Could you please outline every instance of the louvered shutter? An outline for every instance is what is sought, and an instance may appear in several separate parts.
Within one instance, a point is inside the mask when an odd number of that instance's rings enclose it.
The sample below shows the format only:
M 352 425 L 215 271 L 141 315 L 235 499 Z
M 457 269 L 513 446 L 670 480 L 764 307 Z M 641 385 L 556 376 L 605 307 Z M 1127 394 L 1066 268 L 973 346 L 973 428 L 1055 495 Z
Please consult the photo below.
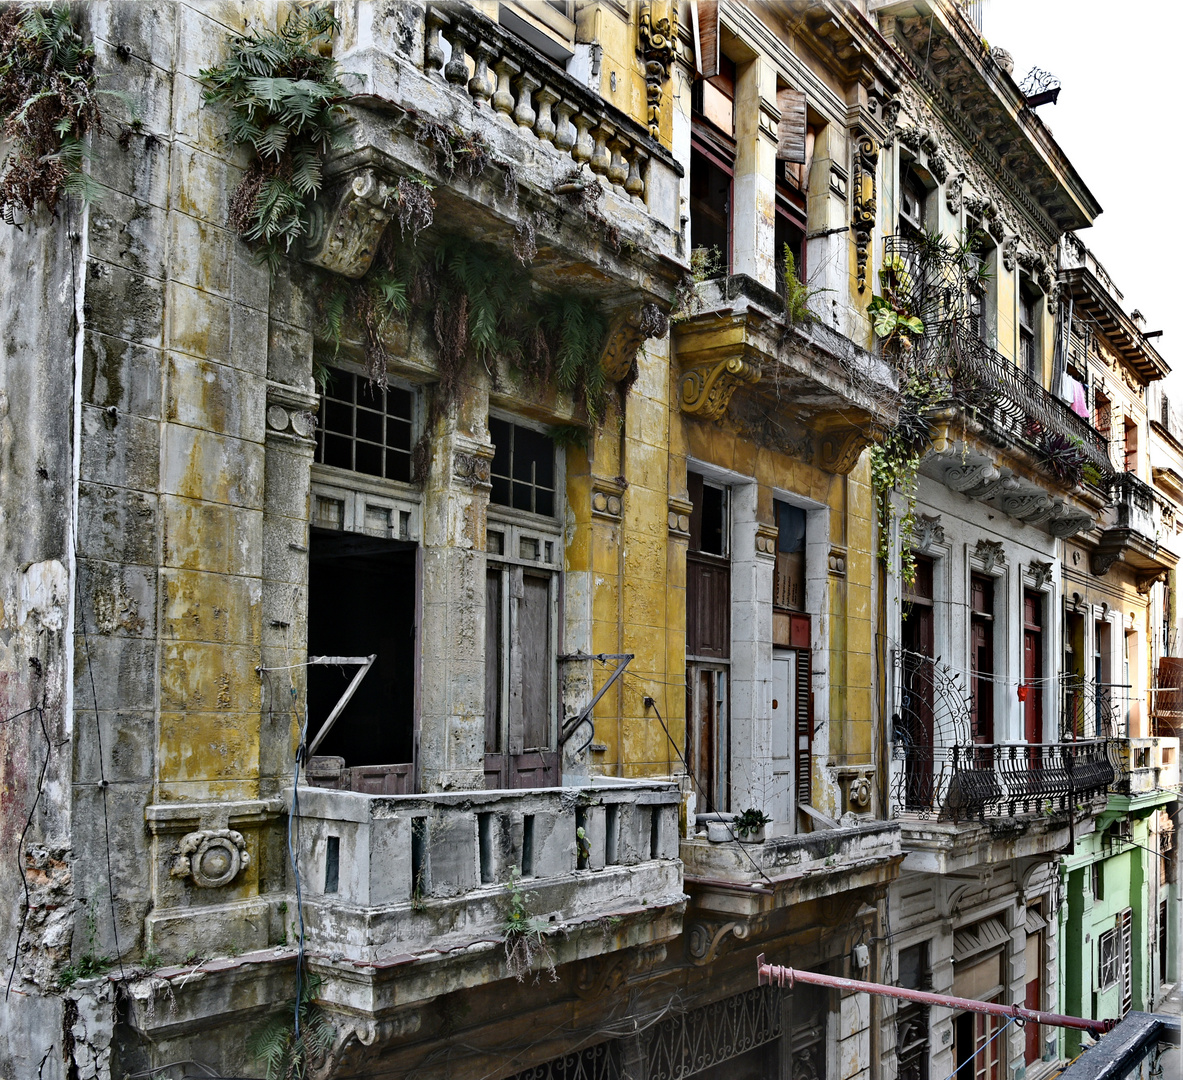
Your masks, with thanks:
M 798 649 L 796 653 L 795 719 L 796 753 L 795 759 L 796 773 L 796 798 L 798 804 L 811 805 L 812 746 L 813 736 L 813 714 L 811 666 L 811 653 L 809 649 Z
M 696 19 L 698 33 L 697 37 L 700 73 L 705 78 L 712 78 L 719 74 L 719 49 L 718 0 L 697 0 L 693 8 Z
M 804 92 L 786 88 L 777 90 L 777 106 L 781 114 L 778 130 L 777 159 L 796 164 L 804 164 L 806 159 L 806 102 Z

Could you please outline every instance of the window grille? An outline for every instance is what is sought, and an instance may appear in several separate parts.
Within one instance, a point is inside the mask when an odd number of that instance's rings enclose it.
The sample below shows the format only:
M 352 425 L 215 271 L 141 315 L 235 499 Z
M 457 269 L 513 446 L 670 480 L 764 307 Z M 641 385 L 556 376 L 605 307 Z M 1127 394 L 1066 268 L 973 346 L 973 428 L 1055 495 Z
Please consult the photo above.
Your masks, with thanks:
M 490 435 L 496 447 L 491 469 L 492 490 L 489 498 L 494 504 L 551 517 L 555 515 L 555 456 L 553 440 L 546 435 L 510 422 L 490 417 Z

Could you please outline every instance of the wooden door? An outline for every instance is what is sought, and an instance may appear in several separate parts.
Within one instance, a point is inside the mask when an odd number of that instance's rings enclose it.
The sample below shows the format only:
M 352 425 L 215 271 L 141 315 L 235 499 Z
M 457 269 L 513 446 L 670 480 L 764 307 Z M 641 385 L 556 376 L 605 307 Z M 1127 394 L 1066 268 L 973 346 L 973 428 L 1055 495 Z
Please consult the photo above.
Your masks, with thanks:
M 994 743 L 994 660 L 993 579 L 976 574 L 971 577 L 971 726 L 974 741 L 981 744 Z
M 902 738 L 905 742 L 905 804 L 907 809 L 931 809 L 933 798 L 934 707 L 933 661 L 934 649 L 933 560 L 917 557 L 915 579 L 903 605 L 902 644 L 905 653 L 902 669 L 903 683 L 901 701 Z
M 1044 738 L 1043 711 L 1044 688 L 1042 683 L 1043 675 L 1043 607 L 1042 596 L 1032 590 L 1024 590 L 1023 679 L 1027 688 L 1026 699 L 1023 703 L 1024 723 L 1024 736 L 1027 743 L 1033 745 L 1041 743 Z

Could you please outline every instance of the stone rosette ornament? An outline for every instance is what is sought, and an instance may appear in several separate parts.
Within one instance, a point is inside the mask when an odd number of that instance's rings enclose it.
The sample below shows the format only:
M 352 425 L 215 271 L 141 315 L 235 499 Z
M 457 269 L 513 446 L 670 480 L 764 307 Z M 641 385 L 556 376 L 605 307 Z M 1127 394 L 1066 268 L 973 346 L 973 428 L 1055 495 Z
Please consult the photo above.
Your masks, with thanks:
M 180 841 L 170 874 L 176 878 L 191 878 L 194 884 L 203 888 L 216 888 L 230 884 L 241 871 L 249 867 L 251 859 L 243 836 L 235 830 L 202 830 L 186 834 Z

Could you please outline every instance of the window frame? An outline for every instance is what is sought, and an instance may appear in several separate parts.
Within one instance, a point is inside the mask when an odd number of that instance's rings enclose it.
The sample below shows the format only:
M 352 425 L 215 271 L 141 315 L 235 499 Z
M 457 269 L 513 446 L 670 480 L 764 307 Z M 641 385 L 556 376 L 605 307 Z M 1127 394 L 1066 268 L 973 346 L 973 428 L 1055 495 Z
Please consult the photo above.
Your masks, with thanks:
M 493 439 L 492 420 L 508 424 L 512 433 L 513 429 L 521 429 L 541 435 L 550 441 L 552 454 L 552 486 L 550 490 L 553 501 L 553 513 L 547 514 L 534 510 L 525 510 L 512 505 L 514 483 L 522 483 L 513 477 L 513 452 L 511 448 L 510 471 L 508 476 L 510 504 L 495 502 L 491 487 L 489 497 L 490 513 L 495 507 L 498 514 L 504 511 L 527 515 L 525 520 L 540 521 L 557 521 L 561 518 L 565 497 L 565 487 L 563 480 L 565 473 L 565 455 L 545 425 L 523 421 L 520 417 L 490 408 L 488 426 L 490 442 L 497 445 Z M 497 459 L 495 455 L 490 461 L 490 482 L 494 479 L 493 462 Z M 538 485 L 532 484 L 532 489 L 537 489 Z
M 313 436 L 316 442 L 313 458 L 313 466 L 349 477 L 364 476 L 383 483 L 406 485 L 414 485 L 414 447 L 423 430 L 423 408 L 422 397 L 416 385 L 402 379 L 388 378 L 386 390 L 375 385 L 375 393 L 385 395 L 392 389 L 408 394 L 410 401 L 409 416 L 404 419 L 410 424 L 410 436 L 406 452 L 398 447 L 392 447 L 385 441 L 386 423 L 391 414 L 383 408 L 383 442 L 381 446 L 384 474 L 386 470 L 386 456 L 391 450 L 406 455 L 409 467 L 406 479 L 359 470 L 329 463 L 323 460 L 324 444 L 322 437 L 326 432 L 324 425 L 327 410 L 328 390 L 318 391 L 319 403 Z M 356 466 L 356 445 L 358 441 L 356 417 L 361 389 L 368 377 L 359 364 L 344 363 L 331 365 L 329 371 L 352 377 L 355 393 L 352 408 L 354 412 L 353 434 L 346 436 L 341 432 L 328 431 L 329 435 L 351 439 L 351 459 Z M 379 446 L 371 440 L 361 439 L 367 446 Z M 378 413 L 371 406 L 359 405 L 367 411 Z M 332 399 L 344 404 L 341 398 Z

